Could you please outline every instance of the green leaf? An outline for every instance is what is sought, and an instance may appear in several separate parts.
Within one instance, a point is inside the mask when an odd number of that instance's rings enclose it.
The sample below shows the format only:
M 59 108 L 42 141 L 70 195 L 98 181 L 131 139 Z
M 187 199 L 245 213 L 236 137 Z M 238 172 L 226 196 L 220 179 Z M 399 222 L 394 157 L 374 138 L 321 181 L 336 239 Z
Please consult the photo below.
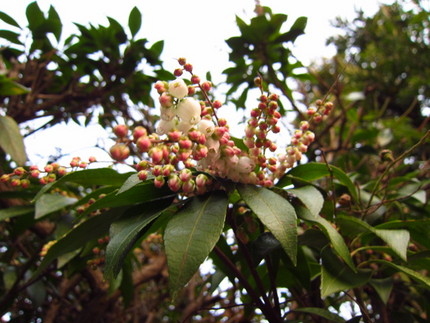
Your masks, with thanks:
M 134 7 L 131 11 L 129 16 L 128 23 L 129 28 L 132 35 L 134 37 L 140 29 L 141 28 L 142 20 L 142 16 L 140 12 L 137 7 Z
M 389 298 L 393 287 L 393 279 L 390 277 L 382 279 L 371 279 L 369 283 L 376 291 L 384 303 L 387 304 Z
M 35 219 L 39 219 L 46 215 L 60 210 L 69 205 L 76 203 L 78 199 L 64 196 L 60 194 L 44 194 L 36 201 L 35 206 Z
M 404 273 L 409 276 L 413 279 L 423 284 L 428 288 L 430 288 L 430 278 L 422 274 L 407 267 L 395 264 L 396 263 L 386 261 L 384 260 L 376 259 L 374 260 L 370 260 L 370 262 L 373 262 L 380 263 L 393 268 Z
M 300 218 L 306 221 L 310 221 L 316 223 L 319 227 L 329 239 L 333 247 L 351 269 L 355 271 L 355 267 L 352 260 L 349 250 L 344 240 L 340 234 L 326 219 L 322 217 L 317 215 L 313 215 L 308 209 L 302 206 L 297 206 L 296 208 L 297 214 Z
M 341 323 L 345 323 L 346 321 L 341 317 L 334 313 L 322 308 L 310 307 L 304 307 L 296 309 L 292 310 L 295 312 L 299 312 L 312 314 L 317 315 L 326 319 L 330 321 L 330 322 Z
M 57 12 L 53 6 L 51 5 L 48 12 L 48 18 L 50 30 L 53 34 L 58 42 L 59 41 L 60 41 L 62 30 L 62 25 L 61 20 Z
M 20 132 L 18 125 L 15 120 L 8 116 L 0 116 L 0 146 L 6 153 L 10 155 L 13 160 L 19 165 L 24 165 L 27 159 L 27 156 L 25 150 L 23 138 Z
M 300 179 L 298 180 L 312 181 L 328 176 L 332 173 L 335 178 L 343 185 L 347 187 L 352 197 L 358 202 L 358 196 L 356 188 L 354 184 L 348 176 L 341 169 L 334 166 L 323 163 L 310 162 L 310 163 L 299 165 L 290 170 L 279 182 L 277 186 L 283 187 L 292 184 L 292 181 L 296 178 Z
M 81 248 L 84 244 L 107 234 L 110 226 L 112 222 L 122 215 L 123 209 L 112 209 L 97 215 L 93 216 L 75 226 L 75 227 L 54 243 L 49 249 L 34 275 L 33 278 L 40 274 L 51 262 L 60 256 Z
M 158 202 L 139 205 L 141 213 L 125 218 L 113 223 L 110 229 L 110 240 L 106 250 L 106 256 L 105 277 L 110 280 L 116 278 L 123 264 L 124 259 L 136 241 L 140 238 L 142 230 L 158 217 L 165 208 L 163 204 Z
M 321 296 L 325 297 L 337 292 L 351 289 L 366 284 L 369 280 L 371 276 L 371 271 L 360 271 L 354 272 L 348 267 L 343 264 L 338 257 L 334 254 L 330 248 L 324 248 L 321 253 L 322 264 L 321 269 Z
M 339 215 L 337 219 L 338 223 L 342 226 L 347 225 L 357 230 L 372 233 L 387 243 L 388 246 L 402 259 L 406 262 L 407 256 L 407 251 L 409 243 L 410 237 L 410 233 L 406 230 L 402 230 L 380 229 L 371 226 L 367 223 L 357 218 L 350 216 L 343 215 Z
M 36 200 L 49 190 L 61 185 L 62 184 L 68 182 L 79 184 L 85 186 L 111 185 L 112 186 L 121 186 L 126 180 L 130 175 L 129 173 L 125 174 L 121 174 L 114 170 L 110 168 L 99 168 L 97 169 L 90 169 L 75 171 L 67 174 L 49 185 L 45 185 L 38 193 L 34 199 Z
M 297 218 L 296 213 L 293 207 L 286 199 L 266 188 L 249 185 L 244 185 L 240 184 L 237 188 L 241 196 L 245 202 L 257 216 L 261 221 L 272 233 L 279 241 L 281 245 L 294 264 L 296 264 L 297 250 Z
M 319 190 L 312 186 L 305 186 L 300 188 L 287 190 L 287 192 L 292 194 L 296 196 L 307 208 L 313 215 L 318 216 L 324 204 L 324 200 L 322 195 Z
M 0 95 L 4 96 L 8 96 L 25 94 L 29 92 L 29 89 L 7 77 L 3 75 L 0 75 Z
M 214 192 L 209 195 L 201 197 L 193 197 L 179 212 L 172 216 L 165 229 L 164 237 L 169 273 L 170 286 L 173 296 L 187 283 L 198 269 L 200 265 L 206 258 L 214 247 L 219 239 L 223 229 L 228 203 L 228 198 L 224 192 Z
M 21 29 L 21 28 L 17 22 L 11 17 L 5 13 L 1 11 L 0 12 L 0 20 L 1 20 L 10 25 L 17 27 Z
M 24 215 L 30 213 L 34 211 L 34 206 L 16 206 L 14 207 L 8 207 L 10 208 L 0 210 L 0 221 L 8 219 L 14 217 Z
M 136 174 L 132 174 L 124 183 L 120 188 L 117 193 L 118 194 L 120 194 L 128 190 L 141 183 L 142 183 L 142 180 L 140 180 L 137 174 L 136 172 Z M 154 178 L 152 177 L 154 176 L 150 175 L 149 174 L 148 179 Z
M 29 23 L 29 28 L 32 30 L 39 26 L 40 25 L 45 21 L 45 18 L 43 13 L 38 5 L 36 1 L 34 1 L 27 6 L 26 11 L 26 16 Z
M 20 34 L 7 30 L 0 30 L 0 38 L 6 39 L 12 43 L 19 44 L 17 45 L 22 45 L 22 43 L 19 39 Z M 1 84 L 2 92 L 4 92 L 3 88 L 3 84 Z

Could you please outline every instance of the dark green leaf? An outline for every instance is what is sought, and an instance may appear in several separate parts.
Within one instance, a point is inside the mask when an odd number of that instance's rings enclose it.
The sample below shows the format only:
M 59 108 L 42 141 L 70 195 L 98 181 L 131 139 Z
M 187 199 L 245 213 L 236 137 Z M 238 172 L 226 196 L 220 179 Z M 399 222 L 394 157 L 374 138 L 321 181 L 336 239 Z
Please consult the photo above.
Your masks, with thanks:
M 357 201 L 358 197 L 355 185 L 348 176 L 339 168 L 332 165 L 328 165 L 324 163 L 309 162 L 311 163 L 299 165 L 295 167 L 286 174 L 286 176 L 281 179 L 277 186 L 283 187 L 292 184 L 292 180 L 295 178 L 301 179 L 307 181 L 312 181 L 328 176 L 331 174 L 343 185 L 347 187 L 352 197 Z
M 13 160 L 19 165 L 24 165 L 27 159 L 22 134 L 21 136 L 20 130 L 15 120 L 8 116 L 0 116 L 0 146 L 6 153 L 10 155 Z
M 120 188 L 117 193 L 118 194 L 120 194 L 130 189 L 138 184 L 142 183 L 142 180 L 139 179 L 137 173 L 136 174 L 132 174 L 124 183 Z M 154 177 L 151 175 L 147 178 L 150 179 Z
M 111 223 L 121 216 L 124 210 L 125 209 L 112 209 L 97 215 L 93 216 L 75 226 L 75 227 L 54 243 L 49 249 L 38 268 L 34 276 L 36 276 L 42 272 L 51 262 L 60 256 L 80 248 L 90 241 L 98 238 L 107 234 Z
M 341 323 L 345 323 L 346 321 L 341 317 L 334 313 L 322 308 L 310 307 L 304 307 L 302 308 L 294 309 L 295 312 L 300 312 L 312 314 L 317 315 L 326 319 L 330 321 L 330 322 Z
M 14 207 L 8 207 L 10 208 L 0 210 L 0 221 L 1 221 L 14 217 L 24 215 L 30 213 L 34 211 L 34 206 L 16 206 Z
M 60 40 L 62 31 L 62 25 L 61 20 L 57 12 L 53 6 L 51 5 L 49 9 L 48 14 L 49 26 L 50 32 L 52 32 L 58 42 Z
M 288 201 L 279 195 L 266 188 L 249 185 L 238 185 L 237 189 L 245 202 L 281 244 L 283 248 L 294 264 L 296 264 L 297 250 L 297 217 L 294 209 Z
M 371 279 L 369 283 L 376 291 L 384 303 L 387 304 L 389 298 L 392 290 L 393 288 L 393 279 L 390 277 L 383 279 Z
M 1 11 L 0 12 L 0 20 L 1 20 L 10 25 L 17 27 L 21 29 L 21 28 L 17 22 L 11 17 L 5 13 Z
M 422 274 L 407 267 L 395 264 L 395 263 L 383 260 L 377 259 L 373 260 L 370 261 L 373 262 L 380 263 L 393 268 L 397 270 L 406 274 L 415 280 L 423 284 L 428 288 L 430 288 L 430 278 Z
M 134 7 L 131 11 L 128 20 L 128 25 L 133 38 L 141 28 L 142 20 L 142 16 L 140 12 L 137 7 Z
M 44 194 L 36 201 L 35 206 L 35 219 L 39 219 L 44 216 L 54 212 L 62 209 L 67 206 L 68 206 L 77 202 L 77 199 L 68 197 L 58 194 Z
M 25 94 L 29 92 L 29 89 L 18 83 L 8 78 L 3 75 L 0 75 L 0 95 L 5 96 L 9 96 Z
M 170 288 L 174 296 L 191 278 L 195 273 L 214 247 L 219 239 L 223 229 L 228 203 L 228 199 L 224 192 L 214 192 L 203 197 L 193 197 L 190 202 L 174 215 L 167 225 L 164 234 L 164 239 L 169 271 Z
M 319 190 L 312 186 L 305 186 L 300 188 L 287 190 L 287 192 L 292 194 L 296 196 L 305 206 L 313 215 L 318 216 L 324 204 L 324 200 L 322 195 Z
M 113 223 L 110 230 L 110 240 L 106 250 L 106 257 L 105 276 L 110 280 L 116 278 L 122 266 L 124 259 L 136 241 L 140 238 L 142 230 L 144 230 L 152 221 L 158 217 L 165 208 L 164 203 L 161 203 L 155 202 L 139 205 L 139 209 L 141 209 L 141 213 L 133 216 L 121 218 L 118 222 Z
M 22 45 L 22 43 L 19 39 L 20 34 L 7 30 L 0 30 L 0 38 L 2 38 L 13 43 L 20 45 Z M 3 88 L 3 83 L 1 87 Z M 2 92 L 4 91 L 2 88 Z
M 43 13 L 40 9 L 40 8 L 35 0 L 27 6 L 26 12 L 26 16 L 29 23 L 29 28 L 32 30 L 42 24 L 45 20 L 44 14 Z
M 322 263 L 321 270 L 321 296 L 325 297 L 337 292 L 351 289 L 366 284 L 369 280 L 371 276 L 371 271 L 360 271 L 354 272 L 348 267 L 343 264 L 338 257 L 334 254 L 330 248 L 324 248 L 321 254 Z
M 324 233 L 329 239 L 333 246 L 336 251 L 348 265 L 352 270 L 356 270 L 354 265 L 348 248 L 344 240 L 338 231 L 324 218 L 320 216 L 313 215 L 308 209 L 302 206 L 297 206 L 296 208 L 297 214 L 300 218 L 306 221 L 310 221 L 316 223 Z

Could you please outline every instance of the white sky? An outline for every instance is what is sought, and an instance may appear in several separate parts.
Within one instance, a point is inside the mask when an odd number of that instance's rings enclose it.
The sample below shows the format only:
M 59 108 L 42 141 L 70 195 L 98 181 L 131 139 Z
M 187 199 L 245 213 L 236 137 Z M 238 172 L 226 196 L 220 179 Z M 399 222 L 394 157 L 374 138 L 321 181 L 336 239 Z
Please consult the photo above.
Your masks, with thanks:
M 172 0 L 123 0 L 119 1 L 95 0 L 38 0 L 39 5 L 45 13 L 51 4 L 55 7 L 63 23 L 63 37 L 76 31 L 72 22 L 88 25 L 89 23 L 107 25 L 107 15 L 117 20 L 125 27 L 127 24 L 129 13 L 134 6 L 138 7 L 143 17 L 143 25 L 138 36 L 146 38 L 152 43 L 161 40 L 165 41 L 163 56 L 166 68 L 170 70 L 177 67 L 175 58 L 186 57 L 195 67 L 197 74 L 204 76 L 207 71 L 211 72 L 216 82 L 222 71 L 228 66 L 228 48 L 224 40 L 239 34 L 235 22 L 236 14 L 246 21 L 254 16 L 255 0 L 219 0 L 215 1 L 193 0 L 176 1 Z M 380 1 L 372 0 L 261 0 L 262 5 L 271 7 L 274 13 L 284 13 L 289 15 L 288 27 L 300 16 L 308 17 L 306 33 L 297 39 L 293 52 L 304 64 L 308 64 L 311 60 L 334 54 L 334 49 L 325 45 L 326 39 L 337 31 L 329 24 L 337 16 L 353 18 L 356 9 L 361 8 L 370 15 L 376 11 L 380 3 L 393 3 L 391 0 Z M 73 124 L 68 126 L 66 134 L 58 136 L 58 131 L 52 129 L 26 139 L 27 151 L 33 162 L 39 162 L 37 155 L 47 156 L 55 152 L 55 147 L 61 147 L 64 152 L 71 152 L 73 156 L 82 147 L 93 147 L 99 137 L 103 137 L 103 131 L 97 127 L 82 129 Z M 26 26 L 25 8 L 32 1 L 20 0 L 0 0 L 0 9 L 16 19 L 22 26 Z M 44 146 L 36 145 L 37 142 L 44 142 Z M 85 156 L 90 153 L 84 152 L 78 153 Z M 6 28 L 0 22 L 0 29 Z

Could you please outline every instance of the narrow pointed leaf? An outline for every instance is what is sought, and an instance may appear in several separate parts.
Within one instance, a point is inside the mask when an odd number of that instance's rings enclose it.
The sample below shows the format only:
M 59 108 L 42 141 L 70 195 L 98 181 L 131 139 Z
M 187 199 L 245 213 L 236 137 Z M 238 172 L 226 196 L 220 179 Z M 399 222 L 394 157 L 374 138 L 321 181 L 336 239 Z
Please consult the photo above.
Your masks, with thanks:
M 304 308 L 300 308 L 293 310 L 296 312 L 300 312 L 312 314 L 317 315 L 330 321 L 330 322 L 339 323 L 343 323 L 347 322 L 341 317 L 334 313 L 322 308 L 310 307 L 302 307 Z
M 0 20 L 1 20 L 10 25 L 17 27 L 21 29 L 21 28 L 17 22 L 11 17 L 5 13 L 0 11 Z
M 371 276 L 371 271 L 361 271 L 353 272 L 349 267 L 344 265 L 336 255 L 330 248 L 324 248 L 321 254 L 322 263 L 321 270 L 321 296 L 325 297 L 337 292 L 348 290 L 366 284 L 369 280 Z
M 333 247 L 351 269 L 355 271 L 355 267 L 352 260 L 349 250 L 343 238 L 340 234 L 324 217 L 312 215 L 310 211 L 306 208 L 302 206 L 298 206 L 296 209 L 298 216 L 302 219 L 306 221 L 310 221 L 316 223 L 319 227 L 329 239 Z
M 198 269 L 200 265 L 206 258 L 214 247 L 219 239 L 223 229 L 228 203 L 228 198 L 224 192 L 214 192 L 203 197 L 193 197 L 189 203 L 182 208 L 179 212 L 172 216 L 166 227 L 164 235 L 165 246 L 169 271 L 170 288 L 174 297 L 178 291 L 189 281 Z
M 137 174 L 136 172 L 136 174 L 132 174 L 124 183 L 120 188 L 117 193 L 118 194 L 120 194 L 132 188 L 138 184 L 142 183 L 142 180 L 140 180 Z M 149 174 L 148 179 L 154 178 L 152 177 L 154 176 L 150 175 Z
M 313 215 L 318 216 L 324 204 L 324 200 L 322 194 L 315 187 L 311 186 L 306 186 L 296 189 L 291 189 L 287 191 L 287 192 L 292 194 L 296 196 L 308 209 Z
M 25 150 L 23 138 L 20 132 L 18 125 L 15 120 L 8 116 L 0 116 L 0 147 L 19 165 L 24 165 L 27 159 L 27 156 Z
M 371 261 L 383 264 L 393 268 L 406 274 L 415 280 L 423 284 L 428 288 L 430 288 L 430 278 L 416 271 L 404 266 L 398 265 L 392 262 L 390 262 L 383 260 L 376 259 Z
M 105 276 L 110 280 L 115 279 L 122 267 L 124 259 L 134 244 L 141 236 L 141 232 L 155 219 L 159 216 L 164 209 L 164 203 L 159 203 L 158 201 L 155 203 L 143 204 L 138 207 L 142 209 L 142 214 L 135 215 L 121 219 L 117 222 L 113 223 L 110 230 L 110 240 L 106 250 L 106 257 Z
M 46 215 L 60 210 L 67 206 L 74 204 L 78 201 L 76 198 L 72 198 L 58 194 L 44 194 L 36 201 L 35 206 L 35 219 L 39 219 Z
M 34 211 L 34 206 L 14 206 L 16 207 L 11 207 L 4 209 L 0 210 L 0 221 L 2 221 L 10 218 L 19 216 L 24 215 L 30 213 Z
M 237 189 L 245 202 L 281 244 L 283 248 L 294 264 L 296 264 L 297 250 L 297 218 L 296 213 L 293 207 L 286 199 L 266 188 L 258 187 L 250 185 L 238 185 Z
M 132 35 L 134 37 L 140 29 L 141 27 L 142 20 L 142 16 L 140 12 L 137 7 L 134 7 L 131 11 L 129 16 L 128 23 L 129 28 Z

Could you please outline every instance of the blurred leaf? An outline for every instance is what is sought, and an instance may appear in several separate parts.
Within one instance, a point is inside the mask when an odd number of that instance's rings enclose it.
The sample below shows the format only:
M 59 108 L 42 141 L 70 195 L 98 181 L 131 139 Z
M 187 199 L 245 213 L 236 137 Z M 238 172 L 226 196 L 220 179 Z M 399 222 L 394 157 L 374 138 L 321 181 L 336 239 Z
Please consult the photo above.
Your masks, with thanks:
M 60 41 L 61 36 L 62 32 L 62 25 L 61 20 L 57 12 L 53 6 L 51 5 L 48 12 L 48 18 L 50 30 L 55 37 L 57 41 Z
M 141 28 L 142 20 L 142 16 L 138 8 L 134 6 L 130 13 L 128 20 L 128 25 L 133 38 Z
M 337 219 L 340 226 L 344 225 L 348 225 L 354 227 L 357 229 L 366 231 L 374 234 L 387 243 L 397 255 L 401 258 L 406 261 L 408 245 L 409 245 L 410 235 L 407 230 L 396 230 L 380 229 L 371 226 L 365 222 L 355 217 L 343 215 L 339 215 Z
M 24 165 L 27 159 L 22 135 L 21 134 L 18 125 L 15 120 L 8 116 L 0 116 L 0 146 L 6 153 L 10 155 L 13 160 L 19 165 Z
M 5 209 L 1 209 L 0 212 L 0 221 L 1 221 L 14 217 L 24 215 L 30 213 L 34 211 L 34 206 L 13 206 L 15 207 L 10 207 Z
M 393 288 L 393 279 L 390 277 L 383 279 L 371 279 L 369 283 L 376 291 L 384 303 L 387 304 L 389 298 L 392 290 Z
M 9 96 L 25 94 L 29 92 L 29 89 L 14 81 L 10 79 L 3 75 L 0 75 L 0 95 L 3 96 Z M 1 33 L 0 36 L 1 38 Z
M 140 180 L 137 174 L 136 172 L 136 174 L 132 174 L 124 183 L 120 188 L 117 193 L 118 194 L 120 194 L 130 189 L 140 183 L 142 183 L 142 180 Z M 153 177 L 151 174 L 149 177 Z
M 305 186 L 300 188 L 294 189 L 288 189 L 287 192 L 292 194 L 296 196 L 308 209 L 313 215 L 318 216 L 324 204 L 324 200 L 322 195 L 319 190 L 312 186 Z
M 348 248 L 343 238 L 337 230 L 324 218 L 318 215 L 314 215 L 306 208 L 302 206 L 297 206 L 296 209 L 298 217 L 304 220 L 313 222 L 317 224 L 324 233 L 329 239 L 333 246 L 333 247 L 351 269 L 355 271 L 356 270 L 353 262 Z
M 341 323 L 345 323 L 346 321 L 341 317 L 334 313 L 322 308 L 310 307 L 301 307 L 303 308 L 299 308 L 292 310 L 295 312 L 299 312 L 317 315 L 330 321 L 330 322 Z
M 68 206 L 77 202 L 77 199 L 64 196 L 60 194 L 44 194 L 36 201 L 35 206 L 35 219 L 39 219 L 46 215 L 62 209 L 67 206 Z
M 407 267 L 395 264 L 395 263 L 383 260 L 377 259 L 373 259 L 369 261 L 373 262 L 380 263 L 404 273 L 412 278 L 416 281 L 417 281 L 423 284 L 428 288 L 430 289 L 430 278 L 422 274 Z
M 266 188 L 239 184 L 237 188 L 241 196 L 245 202 L 281 244 L 283 248 L 294 264 L 296 264 L 297 250 L 297 217 L 294 208 L 286 199 Z
M 7 30 L 0 30 L 0 38 L 2 38 L 13 43 L 20 45 L 22 45 L 22 43 L 19 39 L 20 34 Z M 3 89 L 5 85 L 4 85 L 2 81 L 1 88 L 1 92 L 2 92 L 6 91 Z
M 332 165 L 328 165 L 324 163 L 309 162 L 311 163 L 299 165 L 293 168 L 282 178 L 280 180 L 277 186 L 284 187 L 292 184 L 292 180 L 298 178 L 299 180 L 312 181 L 328 176 L 332 173 L 335 178 L 343 185 L 347 187 L 352 197 L 357 201 L 358 197 L 356 188 L 354 184 L 349 177 L 344 171 L 337 167 Z
M 1 20 L 10 25 L 17 27 L 21 29 L 21 28 L 17 22 L 11 17 L 5 13 L 1 11 L 0 12 L 0 20 Z
M 46 255 L 43 259 L 33 277 L 34 278 L 38 276 L 51 262 L 60 256 L 80 248 L 90 241 L 106 235 L 108 233 L 111 223 L 123 214 L 124 209 L 113 209 L 91 217 L 75 226 L 67 233 L 53 244 L 50 247 Z
M 198 269 L 200 265 L 206 258 L 214 247 L 219 239 L 223 229 L 228 203 L 228 199 L 224 192 L 214 192 L 208 195 L 202 197 L 194 196 L 179 212 L 174 215 L 168 223 L 164 233 L 165 248 L 167 257 L 169 272 L 169 283 L 173 296 L 188 282 Z
M 152 221 L 158 217 L 168 203 L 159 203 L 159 201 L 140 205 L 141 213 L 131 216 L 122 218 L 117 222 L 113 223 L 110 230 L 110 240 L 106 250 L 106 254 L 105 277 L 110 280 L 116 278 L 123 264 L 124 259 L 135 243 L 140 237 L 142 232 Z
M 321 296 L 326 297 L 334 293 L 351 289 L 366 284 L 369 280 L 371 276 L 371 271 L 360 271 L 354 272 L 349 267 L 344 265 L 332 251 L 331 249 L 326 247 L 323 250 L 321 254 L 322 263 L 321 270 Z

